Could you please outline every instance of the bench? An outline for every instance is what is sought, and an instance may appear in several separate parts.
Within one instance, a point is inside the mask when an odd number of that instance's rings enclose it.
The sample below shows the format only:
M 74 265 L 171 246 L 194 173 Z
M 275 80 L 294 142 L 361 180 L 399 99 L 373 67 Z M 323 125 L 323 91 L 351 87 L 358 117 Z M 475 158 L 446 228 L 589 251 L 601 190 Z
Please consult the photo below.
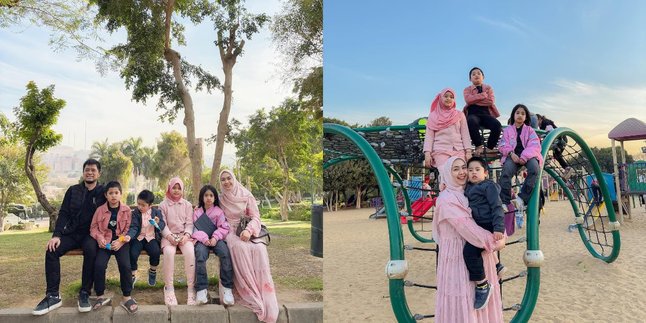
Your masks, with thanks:
M 64 254 L 66 255 L 64 256 L 82 256 L 83 254 L 83 250 L 81 249 L 73 249 Z M 176 250 L 176 254 L 178 255 L 182 255 L 181 249 L 177 248 Z M 141 250 L 140 256 L 141 255 L 147 255 L 147 253 L 145 250 Z

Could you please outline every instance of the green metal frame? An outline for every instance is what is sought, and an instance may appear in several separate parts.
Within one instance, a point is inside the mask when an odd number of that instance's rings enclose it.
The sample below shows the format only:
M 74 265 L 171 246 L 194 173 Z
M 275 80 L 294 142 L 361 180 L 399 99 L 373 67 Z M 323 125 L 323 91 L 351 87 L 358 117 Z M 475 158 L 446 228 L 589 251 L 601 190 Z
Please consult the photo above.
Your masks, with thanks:
M 381 193 L 386 211 L 390 243 L 390 260 L 404 260 L 404 245 L 398 210 L 392 185 L 388 176 L 389 171 L 401 185 L 404 193 L 408 213 L 412 214 L 409 197 L 400 176 L 390 167 L 386 167 L 370 144 L 357 132 L 363 131 L 406 130 L 413 128 L 422 128 L 422 126 L 396 126 L 353 129 L 335 124 L 325 124 L 324 132 L 343 136 L 350 140 L 359 148 L 374 171 Z M 535 188 L 530 199 L 527 211 L 527 225 L 526 230 L 528 251 L 540 251 L 539 246 L 538 218 L 539 210 L 539 196 L 541 189 L 543 169 L 556 180 L 566 193 L 575 214 L 580 214 L 572 194 L 558 174 L 551 169 L 544 169 L 544 164 L 539 171 Z M 542 146 L 542 155 L 545 160 L 550 149 L 550 147 L 557 137 L 564 135 L 573 139 L 580 147 L 592 165 L 594 173 L 599 181 L 604 199 L 610 201 L 610 196 L 596 159 L 588 146 L 578 134 L 568 128 L 557 128 L 544 138 Z M 510 322 L 528 322 L 536 305 L 540 286 L 540 267 L 528 267 L 525 292 L 519 310 Z M 408 307 L 404 290 L 403 279 L 389 279 L 389 286 L 391 305 L 397 321 L 411 323 L 415 321 Z M 610 256 L 603 256 L 596 252 L 589 242 L 581 225 L 579 225 L 579 232 L 585 246 L 593 256 L 609 263 L 613 261 L 618 257 L 620 248 L 620 236 L 618 231 L 613 231 L 613 248 Z M 358 156 L 348 156 L 333 159 L 324 164 L 324 168 L 343 161 L 362 158 Z M 412 221 L 408 221 L 409 230 L 416 239 L 423 242 L 431 243 L 434 241 L 420 236 L 416 233 L 412 225 Z M 617 221 L 612 205 L 607 203 L 606 207 L 610 221 Z

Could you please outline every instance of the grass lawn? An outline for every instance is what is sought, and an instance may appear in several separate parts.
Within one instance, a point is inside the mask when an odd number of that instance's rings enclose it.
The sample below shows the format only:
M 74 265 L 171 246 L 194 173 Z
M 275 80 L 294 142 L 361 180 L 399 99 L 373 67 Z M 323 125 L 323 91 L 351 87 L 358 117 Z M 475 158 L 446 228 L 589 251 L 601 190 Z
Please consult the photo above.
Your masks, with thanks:
M 294 221 L 281 222 L 276 220 L 263 219 L 271 234 L 272 240 L 268 248 L 272 273 L 277 289 L 279 303 L 322 301 L 322 259 L 310 255 L 310 222 Z M 33 307 L 43 298 L 46 286 L 44 269 L 45 246 L 52 234 L 41 228 L 29 231 L 7 231 L 0 234 L 0 308 L 15 307 Z M 76 296 L 80 287 L 82 260 L 81 256 L 66 256 L 61 259 L 61 285 L 60 289 L 64 299 L 64 306 L 76 306 Z M 159 268 L 156 286 L 151 287 L 147 285 L 148 256 L 140 256 L 138 279 L 132 294 L 140 304 L 163 304 L 161 264 Z M 114 294 L 113 307 L 117 304 L 121 294 L 119 286 L 119 276 L 116 260 L 112 257 L 108 266 L 106 294 Z M 183 260 L 182 255 L 175 258 L 175 279 L 176 293 L 180 304 L 186 302 L 186 289 Z M 216 256 L 210 256 L 207 265 L 210 278 L 210 290 L 217 290 L 217 276 L 219 265 Z

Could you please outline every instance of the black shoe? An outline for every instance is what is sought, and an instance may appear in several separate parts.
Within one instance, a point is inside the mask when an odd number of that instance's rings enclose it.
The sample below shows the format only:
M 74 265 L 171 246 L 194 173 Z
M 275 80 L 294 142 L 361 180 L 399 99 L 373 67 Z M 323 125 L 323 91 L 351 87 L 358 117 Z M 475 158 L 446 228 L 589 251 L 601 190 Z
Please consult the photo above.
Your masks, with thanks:
M 506 273 L 507 269 L 503 264 L 499 263 L 497 264 L 496 265 L 496 271 L 499 279 L 502 279 L 504 274 Z
M 476 285 L 475 289 L 474 306 L 476 310 L 479 310 L 485 307 L 488 303 L 490 296 L 491 287 L 489 283 L 487 282 L 486 282 L 481 285 Z
M 47 295 L 34 309 L 32 312 L 33 315 L 43 315 L 53 310 L 58 308 L 62 305 L 62 301 L 59 295 Z
M 78 305 L 78 311 L 82 313 L 91 311 L 92 310 L 92 306 L 90 303 L 89 298 L 89 294 L 81 289 L 79 296 Z
M 148 285 L 151 286 L 155 286 L 156 284 L 156 270 L 154 271 L 149 269 L 148 274 Z

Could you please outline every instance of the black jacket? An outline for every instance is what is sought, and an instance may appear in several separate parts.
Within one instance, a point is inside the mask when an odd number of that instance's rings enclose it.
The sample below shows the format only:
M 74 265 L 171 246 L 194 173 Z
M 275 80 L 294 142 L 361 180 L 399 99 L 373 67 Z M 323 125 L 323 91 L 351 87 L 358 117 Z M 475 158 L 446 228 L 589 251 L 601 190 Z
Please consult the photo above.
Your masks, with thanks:
M 142 216 L 141 212 L 138 208 L 134 208 L 136 209 L 132 213 L 132 224 L 128 233 L 128 234 L 132 239 L 136 239 L 139 235 L 141 231 L 142 225 Z M 158 227 L 159 225 L 160 230 L 155 229 L 156 236 L 161 234 L 161 232 L 166 226 L 164 219 L 163 214 L 160 209 L 153 208 L 151 212 L 151 218 L 153 219 L 158 216 L 159 220 Z
M 485 223 L 486 224 L 492 224 L 494 231 L 495 232 L 505 233 L 504 214 L 500 197 L 500 186 L 489 179 L 485 179 L 484 181 L 476 184 L 468 183 L 465 189 L 465 194 L 469 201 L 469 206 L 472 211 L 472 216 L 477 224 Z
M 94 214 L 99 205 L 106 203 L 106 199 L 104 195 L 104 187 L 98 184 L 93 190 L 89 191 L 83 182 L 72 186 L 66 191 L 58 216 L 53 234 L 53 237 L 59 237 L 63 235 L 69 235 L 73 234 L 80 235 L 89 235 L 90 225 Z

